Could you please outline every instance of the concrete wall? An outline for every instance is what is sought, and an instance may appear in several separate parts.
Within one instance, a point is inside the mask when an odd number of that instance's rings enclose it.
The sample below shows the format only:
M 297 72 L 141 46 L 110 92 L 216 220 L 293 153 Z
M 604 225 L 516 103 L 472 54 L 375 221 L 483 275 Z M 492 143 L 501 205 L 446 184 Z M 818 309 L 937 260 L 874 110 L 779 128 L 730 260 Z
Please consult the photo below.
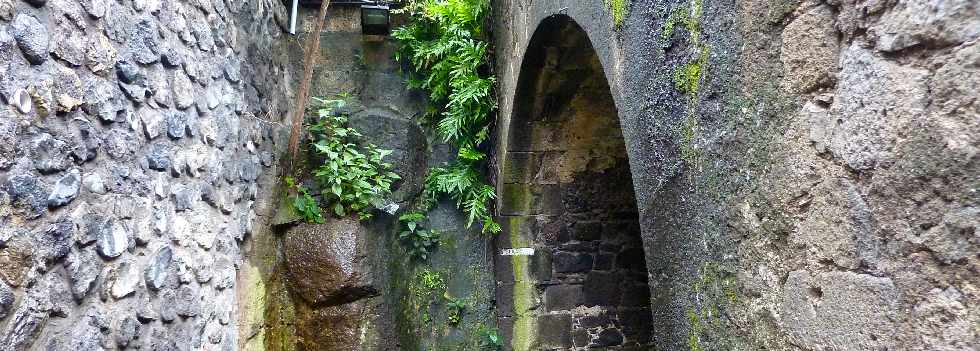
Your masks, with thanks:
M 84 350 L 137 348 L 161 350 L 238 349 L 236 287 L 241 246 L 261 224 L 257 215 L 274 184 L 277 150 L 283 142 L 277 111 L 284 110 L 290 78 L 288 59 L 274 48 L 281 47 L 285 9 L 279 1 L 70 1 L 66 0 L 38 1 L 2 0 L 0 8 L 0 172 L 0 350 Z
M 970 1 L 817 2 L 805 1 L 625 1 L 628 13 L 619 25 L 606 1 L 508 0 L 494 2 L 494 29 L 500 102 L 497 150 L 509 150 L 518 132 L 523 74 L 533 35 L 548 16 L 568 17 L 584 29 L 598 55 L 622 124 L 639 212 L 650 285 L 654 340 L 658 349 L 910 349 L 966 349 L 977 346 L 978 294 L 978 181 L 979 108 L 972 87 L 978 82 L 978 6 Z M 497 153 L 498 169 L 506 173 L 514 159 L 503 151 Z M 513 332 L 539 338 L 535 331 L 515 326 Z

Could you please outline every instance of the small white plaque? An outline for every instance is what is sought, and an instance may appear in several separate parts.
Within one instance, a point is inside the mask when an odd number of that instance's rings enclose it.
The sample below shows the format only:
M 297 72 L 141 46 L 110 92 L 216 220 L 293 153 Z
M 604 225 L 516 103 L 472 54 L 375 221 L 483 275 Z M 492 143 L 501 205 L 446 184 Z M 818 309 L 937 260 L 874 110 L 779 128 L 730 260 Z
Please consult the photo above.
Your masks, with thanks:
M 508 256 L 527 256 L 534 255 L 534 248 L 513 248 L 509 249 L 504 249 L 501 251 L 501 255 Z

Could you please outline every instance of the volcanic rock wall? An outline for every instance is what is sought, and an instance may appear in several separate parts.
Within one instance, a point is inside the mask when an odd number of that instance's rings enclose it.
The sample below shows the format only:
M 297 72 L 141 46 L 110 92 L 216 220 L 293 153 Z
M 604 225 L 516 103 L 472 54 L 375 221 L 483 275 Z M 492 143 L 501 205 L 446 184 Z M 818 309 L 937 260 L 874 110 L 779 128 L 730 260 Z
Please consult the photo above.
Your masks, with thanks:
M 272 187 L 278 145 L 283 144 L 276 111 L 282 111 L 291 77 L 282 39 L 285 8 L 279 1 L 42 0 L 38 1 L 0 0 L 0 117 L 0 350 L 81 350 L 137 348 L 158 350 L 237 349 L 236 276 L 241 244 L 258 225 L 256 212 Z
M 975 1 L 755 1 L 620 1 L 510 0 L 495 2 L 494 27 L 500 97 L 498 162 L 504 175 L 511 169 L 507 146 L 523 128 L 519 121 L 525 65 L 541 59 L 530 54 L 533 37 L 550 29 L 540 24 L 557 18 L 577 23 L 587 34 L 601 61 L 622 124 L 640 217 L 653 309 L 652 337 L 658 349 L 868 350 L 872 349 L 957 350 L 977 348 L 980 295 L 979 179 L 980 109 L 975 88 L 980 84 L 980 9 Z M 510 340 L 515 349 L 535 349 L 544 336 L 515 324 L 513 332 L 531 338 Z M 616 4 L 625 4 L 626 16 L 616 16 Z M 554 66 L 570 65 L 559 57 Z

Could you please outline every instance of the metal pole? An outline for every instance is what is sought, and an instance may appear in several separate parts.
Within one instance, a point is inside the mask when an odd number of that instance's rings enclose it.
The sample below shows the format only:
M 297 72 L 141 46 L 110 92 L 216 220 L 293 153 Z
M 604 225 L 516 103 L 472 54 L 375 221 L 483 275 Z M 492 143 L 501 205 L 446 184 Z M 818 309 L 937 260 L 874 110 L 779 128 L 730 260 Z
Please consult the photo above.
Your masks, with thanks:
M 295 35 L 296 33 L 297 12 L 298 8 L 298 0 L 292 0 L 291 12 L 290 19 L 290 28 L 289 33 Z

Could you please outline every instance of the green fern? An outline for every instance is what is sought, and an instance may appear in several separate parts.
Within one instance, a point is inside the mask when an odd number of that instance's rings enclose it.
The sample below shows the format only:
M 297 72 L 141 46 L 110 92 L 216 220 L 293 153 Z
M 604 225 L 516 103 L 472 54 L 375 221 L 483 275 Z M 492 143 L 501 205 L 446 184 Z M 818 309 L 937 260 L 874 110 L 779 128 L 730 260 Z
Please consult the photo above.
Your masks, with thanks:
M 436 133 L 442 140 L 459 148 L 459 156 L 456 161 L 444 167 L 432 169 L 426 179 L 422 207 L 431 208 L 442 193 L 450 196 L 467 215 L 467 227 L 478 221 L 483 224 L 483 231 L 499 232 L 500 226 L 492 220 L 489 204 L 496 196 L 493 187 L 486 183 L 478 171 L 486 154 L 478 150 L 489 134 L 489 117 L 497 107 L 494 95 L 495 76 L 489 75 L 488 46 L 483 27 L 489 8 L 489 0 L 407 0 L 400 12 L 409 14 L 412 20 L 409 24 L 394 31 L 393 35 L 401 44 L 395 59 L 410 61 L 413 71 L 409 75 L 409 86 L 428 91 L 430 104 L 424 120 L 432 124 Z

